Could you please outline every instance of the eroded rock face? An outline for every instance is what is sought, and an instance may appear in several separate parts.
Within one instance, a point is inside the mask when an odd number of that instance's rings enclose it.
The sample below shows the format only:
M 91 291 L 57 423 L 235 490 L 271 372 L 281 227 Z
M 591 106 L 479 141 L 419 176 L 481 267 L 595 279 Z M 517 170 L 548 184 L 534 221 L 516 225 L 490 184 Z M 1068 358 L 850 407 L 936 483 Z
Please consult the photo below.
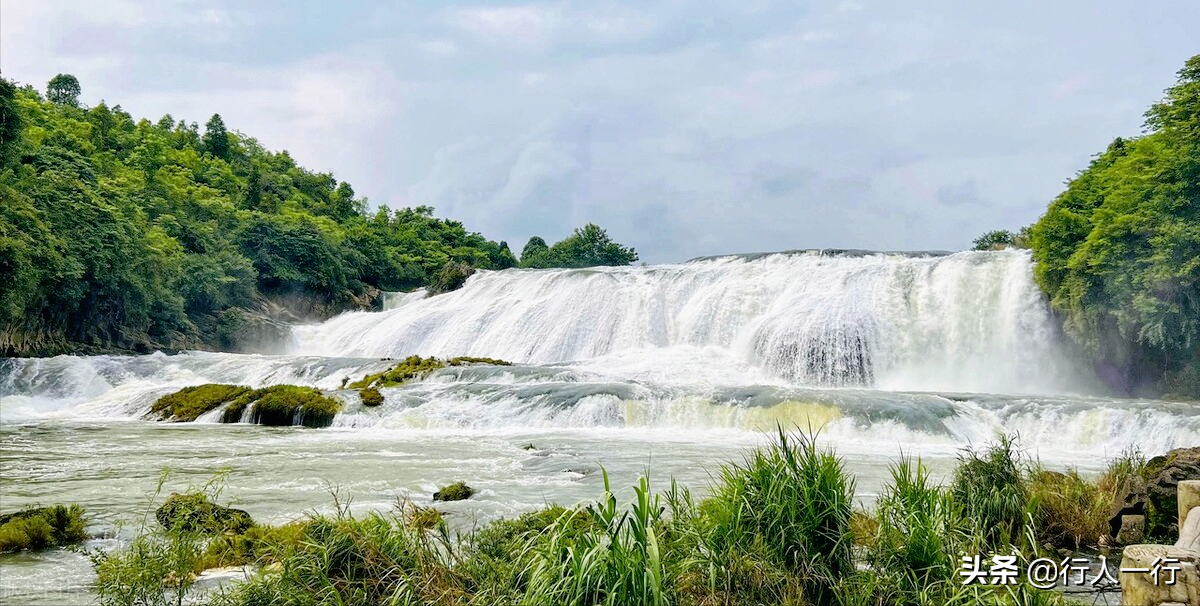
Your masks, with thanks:
M 1178 511 L 1177 488 L 1180 481 L 1189 480 L 1200 480 L 1200 447 L 1192 447 L 1172 450 L 1162 457 L 1156 457 L 1148 463 L 1154 474 L 1148 483 L 1148 499 L 1154 511 L 1152 518 L 1153 526 L 1147 529 L 1150 536 L 1174 536 L 1177 531 Z
M 1144 517 L 1147 513 L 1147 502 L 1148 496 L 1146 483 L 1141 477 L 1134 475 L 1125 480 L 1109 513 L 1109 536 L 1117 537 L 1118 542 L 1129 543 L 1120 540 L 1120 534 L 1125 523 L 1123 519 L 1126 516 L 1142 516 L 1144 529 Z M 1140 539 L 1131 542 L 1138 542 Z

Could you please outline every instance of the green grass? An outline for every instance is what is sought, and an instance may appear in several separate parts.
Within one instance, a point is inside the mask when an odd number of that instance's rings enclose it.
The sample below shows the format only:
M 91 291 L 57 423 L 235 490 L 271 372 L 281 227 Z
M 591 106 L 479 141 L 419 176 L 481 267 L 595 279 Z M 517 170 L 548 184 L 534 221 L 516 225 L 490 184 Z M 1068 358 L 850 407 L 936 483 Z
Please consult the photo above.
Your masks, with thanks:
M 468 499 L 476 493 L 477 490 L 460 481 L 444 487 L 434 493 L 433 498 L 434 501 L 458 501 Z
M 311 515 L 290 524 L 207 536 L 181 528 L 148 528 L 129 545 L 95 561 L 101 604 L 160 604 L 147 596 L 183 597 L 196 572 L 211 565 L 256 564 L 252 577 L 204 599 L 211 606 L 294 605 L 577 605 L 721 606 L 767 604 L 799 606 L 890 606 L 894 605 L 1053 606 L 1067 602 L 1061 594 L 1018 586 L 964 586 L 957 574 L 962 555 L 1018 552 L 1027 560 L 1037 555 L 1035 541 L 1019 536 L 1006 543 L 1016 525 L 992 533 L 980 523 L 1002 509 L 993 501 L 982 501 L 983 511 L 974 511 L 963 495 L 980 496 L 986 487 L 1018 492 L 1029 499 L 1013 509 L 1032 524 L 1024 533 L 1042 532 L 1043 517 L 1027 515 L 1050 485 L 1040 482 L 1009 439 L 1002 438 L 980 451 L 965 451 L 949 486 L 938 485 L 920 461 L 902 458 L 893 465 L 873 511 L 852 509 L 855 483 L 832 450 L 816 445 L 815 436 L 780 432 L 774 442 L 723 468 L 703 499 L 673 482 L 667 492 L 655 494 L 647 477 L 639 478 L 627 500 L 617 496 L 604 472 L 604 492 L 596 502 L 571 508 L 554 505 L 511 519 L 502 519 L 452 537 L 439 511 L 402 501 L 393 511 L 354 516 L 339 502 L 334 515 Z M 1118 462 L 1094 484 L 1116 481 L 1126 463 Z
M 966 516 L 973 532 L 983 539 L 983 548 L 992 551 L 1003 545 L 1019 544 L 1024 536 L 1026 515 L 1030 507 L 1028 491 L 1022 469 L 1023 459 L 1014 436 L 999 435 L 994 442 L 982 450 L 967 448 L 960 453 L 950 490 L 951 498 Z
M 362 403 L 365 406 L 371 407 L 378 406 L 384 403 L 384 397 L 378 389 L 373 387 L 368 387 L 360 389 L 360 395 Z
M 83 507 L 76 505 L 56 505 L 49 507 L 32 508 L 0 516 L 0 553 L 27 550 L 39 550 L 70 545 L 84 541 L 89 537 L 85 530 L 86 524 Z

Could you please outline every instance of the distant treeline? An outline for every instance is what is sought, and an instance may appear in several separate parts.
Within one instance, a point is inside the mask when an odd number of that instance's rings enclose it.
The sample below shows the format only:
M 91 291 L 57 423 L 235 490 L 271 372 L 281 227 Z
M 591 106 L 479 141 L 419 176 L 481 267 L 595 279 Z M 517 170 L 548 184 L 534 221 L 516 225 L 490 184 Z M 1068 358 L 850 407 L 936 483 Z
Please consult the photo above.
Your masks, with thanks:
M 1066 332 L 1094 359 L 1102 376 L 1128 393 L 1173 393 L 1200 397 L 1200 54 L 1188 60 L 1164 98 L 1146 111 L 1145 135 L 1116 139 L 1068 184 L 1067 189 L 1054 200 L 1039 221 L 1015 234 L 1002 230 L 987 233 L 974 243 L 981 250 L 1009 244 L 1031 248 L 1036 264 L 1036 278 L 1063 319 Z
M 79 81 L 62 73 L 51 80 L 45 93 L 0 79 L 0 355 L 15 355 L 166 348 L 219 347 L 243 316 L 230 310 L 266 311 L 268 303 L 300 314 L 322 316 L 369 304 L 379 290 L 407 290 L 431 284 L 447 266 L 487 269 L 513 268 L 519 263 L 505 242 L 494 242 L 454 221 L 434 217 L 432 207 L 372 209 L 345 181 L 300 167 L 286 151 L 270 152 L 253 138 L 229 130 L 217 114 L 202 127 L 166 115 L 157 121 L 135 120 L 118 105 L 81 106 Z M 634 251 L 612 242 L 601 228 L 590 224 L 551 248 L 540 238 L 531 239 L 524 265 L 534 267 L 628 264 L 637 259 Z

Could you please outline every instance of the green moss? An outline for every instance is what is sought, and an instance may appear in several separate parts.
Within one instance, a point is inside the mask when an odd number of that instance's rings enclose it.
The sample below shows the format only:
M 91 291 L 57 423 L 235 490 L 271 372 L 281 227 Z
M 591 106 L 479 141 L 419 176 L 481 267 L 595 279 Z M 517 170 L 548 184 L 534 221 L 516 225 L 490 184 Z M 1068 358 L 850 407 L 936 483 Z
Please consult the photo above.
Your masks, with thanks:
M 457 501 L 469 499 L 477 491 L 461 481 L 455 483 L 445 487 L 434 493 L 433 498 L 434 501 Z
M 463 366 L 473 364 L 482 364 L 502 366 L 511 366 L 510 362 L 490 358 L 472 357 L 457 357 L 448 359 L 428 358 L 423 358 L 419 356 L 410 356 L 388 370 L 368 375 L 358 381 L 348 384 L 349 388 L 360 389 L 370 387 L 389 387 L 401 385 L 408 381 L 425 376 L 434 371 L 451 366 Z
M 84 509 L 78 505 L 57 505 L 52 507 L 32 508 L 10 514 L 0 515 L 0 553 L 27 550 L 34 550 L 65 546 L 83 541 L 88 538 L 85 528 Z
M 187 387 L 158 399 L 151 407 L 151 415 L 155 420 L 177 422 L 188 422 L 196 420 L 199 416 L 235 399 L 252 390 L 244 386 L 220 384 L 207 384 L 203 385 Z
M 212 503 L 204 493 L 191 492 L 183 494 L 171 494 L 155 513 L 156 518 L 163 527 L 172 530 L 177 529 L 186 532 L 198 532 L 204 534 L 219 534 L 227 532 L 242 533 L 255 525 L 248 513 L 242 510 L 225 507 Z
M 384 397 L 377 388 L 371 387 L 360 389 L 360 397 L 364 406 L 372 407 L 381 405 L 384 401 Z
M 251 407 L 251 422 L 263 425 L 280 426 L 302 425 L 309 427 L 322 427 L 330 425 L 334 417 L 342 409 L 342 402 L 335 398 L 326 396 L 316 388 L 287 385 L 278 385 L 260 389 L 248 390 L 232 400 L 223 412 L 222 423 L 235 423 L 240 421 L 247 407 Z

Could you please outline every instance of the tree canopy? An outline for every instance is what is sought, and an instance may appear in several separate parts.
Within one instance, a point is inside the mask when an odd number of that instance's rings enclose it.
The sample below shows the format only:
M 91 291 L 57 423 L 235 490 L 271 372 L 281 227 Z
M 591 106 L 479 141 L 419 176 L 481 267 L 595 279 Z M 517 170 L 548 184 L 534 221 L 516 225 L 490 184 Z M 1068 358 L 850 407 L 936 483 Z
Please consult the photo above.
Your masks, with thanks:
M 1036 278 L 1064 319 L 1065 330 L 1104 367 L 1114 369 L 1130 383 L 1124 387 L 1133 393 L 1171 391 L 1200 395 L 1200 55 L 1190 58 L 1178 73 L 1178 82 L 1146 114 L 1146 135 L 1116 139 L 1072 180 L 1033 227 L 1029 238 L 1036 264 Z
M 407 290 L 429 284 L 448 265 L 497 270 L 517 265 L 507 244 L 493 242 L 454 221 L 434 217 L 432 207 L 368 209 L 368 202 L 331 174 L 301 168 L 286 151 L 269 151 L 253 138 L 228 130 L 220 116 L 213 114 L 204 127 L 165 115 L 156 122 L 135 119 L 117 105 L 80 106 L 78 80 L 62 74 L 52 80 L 45 97 L 30 86 L 18 87 L 0 78 L 0 355 L 221 346 L 220 336 L 234 330 L 221 324 L 233 309 L 263 309 L 266 303 L 307 302 L 297 313 L 331 314 L 369 301 L 376 289 Z
M 551 267 L 574 268 L 601 266 L 617 266 L 633 264 L 638 258 L 636 250 L 613 241 L 605 230 L 594 224 L 590 223 L 575 229 L 572 235 L 548 247 L 544 239 L 534 236 L 523 247 L 520 267 L 545 268 Z

